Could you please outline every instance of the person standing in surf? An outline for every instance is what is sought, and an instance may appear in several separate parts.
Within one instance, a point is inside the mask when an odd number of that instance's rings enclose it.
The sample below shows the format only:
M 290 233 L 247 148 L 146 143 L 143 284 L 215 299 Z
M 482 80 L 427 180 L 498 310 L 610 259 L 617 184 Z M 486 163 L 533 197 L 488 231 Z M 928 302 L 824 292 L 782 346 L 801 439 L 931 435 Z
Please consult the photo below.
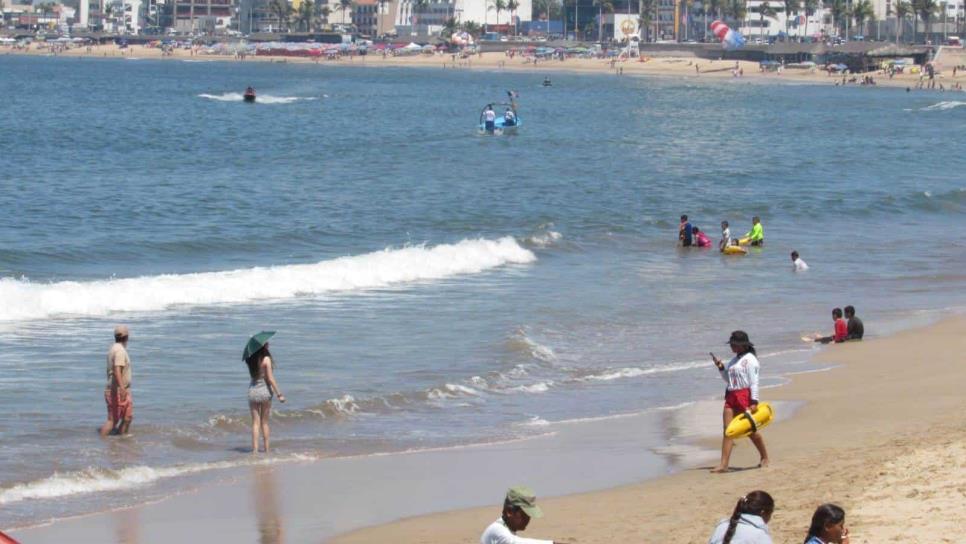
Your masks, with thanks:
M 107 436 L 111 434 L 123 435 L 128 433 L 133 419 L 133 399 L 130 391 L 132 374 L 131 361 L 126 348 L 129 340 L 129 328 L 124 325 L 117 325 L 114 330 L 114 342 L 107 355 L 106 378 L 106 385 L 104 395 L 107 406 L 107 419 L 99 431 L 101 436 Z
M 484 114 L 484 128 L 486 132 L 491 133 L 495 132 L 495 123 L 496 115 L 491 105 L 487 105 Z
M 728 363 L 724 363 L 712 354 L 713 360 L 727 386 L 723 411 L 723 429 L 726 429 L 736 415 L 746 412 L 756 413 L 759 402 L 759 372 L 760 364 L 757 358 L 755 349 L 746 332 L 740 330 L 732 331 L 728 344 L 735 355 Z M 728 471 L 730 457 L 735 441 L 723 434 L 720 464 L 710 472 L 719 473 Z M 749 436 L 760 455 L 759 467 L 765 467 L 770 463 L 763 438 L 759 430 Z
M 251 435 L 252 441 L 252 454 L 258 454 L 259 433 L 262 440 L 265 453 L 270 452 L 270 430 L 269 425 L 272 401 L 273 396 L 277 396 L 280 402 L 284 403 L 286 399 L 279 389 L 274 377 L 274 361 L 269 350 L 268 340 L 274 335 L 275 331 L 263 331 L 251 337 L 246 345 L 243 355 L 243 359 L 247 365 L 251 380 L 248 392 L 248 398 L 252 421 Z

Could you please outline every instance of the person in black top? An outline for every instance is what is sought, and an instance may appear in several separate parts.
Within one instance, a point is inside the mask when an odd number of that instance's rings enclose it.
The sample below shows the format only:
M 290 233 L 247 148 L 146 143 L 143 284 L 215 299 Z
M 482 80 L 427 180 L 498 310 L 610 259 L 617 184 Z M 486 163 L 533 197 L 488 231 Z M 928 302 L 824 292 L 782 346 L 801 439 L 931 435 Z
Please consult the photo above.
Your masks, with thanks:
M 855 308 L 850 305 L 844 308 L 844 312 L 845 316 L 848 321 L 847 328 L 847 335 L 846 340 L 861 340 L 864 335 L 864 327 L 863 322 L 859 318 L 855 316 Z

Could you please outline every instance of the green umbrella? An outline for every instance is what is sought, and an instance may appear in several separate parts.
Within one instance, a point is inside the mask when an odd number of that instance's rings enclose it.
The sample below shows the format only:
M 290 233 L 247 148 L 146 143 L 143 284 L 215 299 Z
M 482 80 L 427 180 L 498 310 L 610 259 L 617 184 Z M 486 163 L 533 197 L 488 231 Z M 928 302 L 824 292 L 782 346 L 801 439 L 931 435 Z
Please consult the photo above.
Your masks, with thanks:
M 262 331 L 252 336 L 247 343 L 243 355 L 243 360 L 247 361 L 249 357 L 261 349 L 268 341 L 271 337 L 275 335 L 275 331 Z

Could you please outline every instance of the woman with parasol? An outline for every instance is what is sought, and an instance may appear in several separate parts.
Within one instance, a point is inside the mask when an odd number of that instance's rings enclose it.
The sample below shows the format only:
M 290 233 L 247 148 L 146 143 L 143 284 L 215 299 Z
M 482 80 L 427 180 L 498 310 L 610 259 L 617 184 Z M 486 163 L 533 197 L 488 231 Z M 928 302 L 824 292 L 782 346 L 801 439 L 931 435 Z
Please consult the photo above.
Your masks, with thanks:
M 263 331 L 251 337 L 246 345 L 243 355 L 243 359 L 247 365 L 251 379 L 248 394 L 249 405 L 252 418 L 252 454 L 258 454 L 258 447 L 259 433 L 261 433 L 265 453 L 270 452 L 270 434 L 269 423 L 271 411 L 272 397 L 277 396 L 280 402 L 284 403 L 286 399 L 279 389 L 273 374 L 274 362 L 269 350 L 268 340 L 274 335 L 275 331 Z

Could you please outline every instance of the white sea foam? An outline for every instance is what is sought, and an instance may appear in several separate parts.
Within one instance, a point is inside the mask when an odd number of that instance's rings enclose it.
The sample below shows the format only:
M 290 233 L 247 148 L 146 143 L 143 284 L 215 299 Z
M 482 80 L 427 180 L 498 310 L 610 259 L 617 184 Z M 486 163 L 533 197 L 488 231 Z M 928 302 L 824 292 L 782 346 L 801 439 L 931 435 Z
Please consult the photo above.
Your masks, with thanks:
M 523 385 L 510 388 L 506 391 L 533 394 L 547 392 L 553 384 L 553 382 L 538 382 L 538 383 L 527 385 Z
M 966 106 L 966 101 L 954 101 L 942 101 L 927 107 L 922 108 L 922 111 L 941 111 L 953 109 L 960 106 Z
M 562 238 L 562 234 L 556 231 L 548 230 L 548 231 L 532 235 L 525 240 L 532 245 L 538 247 L 546 247 L 551 245 Z
M 255 103 L 264 104 L 288 104 L 300 101 L 310 101 L 317 100 L 317 97 L 278 96 L 268 95 L 258 95 Z M 205 93 L 199 94 L 198 97 L 216 101 L 229 102 L 240 102 L 244 100 L 244 94 L 235 92 L 230 92 L 217 95 Z
M 646 368 L 632 367 L 627 367 L 590 375 L 579 378 L 579 381 L 609 381 L 619 379 L 631 378 L 654 374 L 683 371 L 704 367 L 709 364 L 706 362 L 691 362 L 681 364 Z
M 550 422 L 538 416 L 533 416 L 525 422 L 520 423 L 516 424 L 519 426 L 534 427 L 545 427 L 550 425 Z
M 242 466 L 275 464 L 281 462 L 315 460 L 314 456 L 297 454 L 293 455 L 256 459 L 247 459 L 166 467 L 133 466 L 117 470 L 97 468 L 55 474 L 42 479 L 16 485 L 0 490 L 0 505 L 12 504 L 26 500 L 60 498 L 98 492 L 120 491 L 152 484 L 162 480 L 212 470 L 224 469 Z
M 496 240 L 476 239 L 429 247 L 423 245 L 394 248 L 362 255 L 343 257 L 311 264 L 264 267 L 217 272 L 153 276 L 85 282 L 67 281 L 52 283 L 33 283 L 26 279 L 0 278 L 0 322 L 49 318 L 57 316 L 100 316 L 120 312 L 138 312 L 161 311 L 177 305 L 209 305 L 247 303 L 384 287 L 411 282 L 434 280 L 460 275 L 477 273 L 505 265 L 529 263 L 537 259 L 532 252 L 520 246 L 513 237 L 506 237 Z

